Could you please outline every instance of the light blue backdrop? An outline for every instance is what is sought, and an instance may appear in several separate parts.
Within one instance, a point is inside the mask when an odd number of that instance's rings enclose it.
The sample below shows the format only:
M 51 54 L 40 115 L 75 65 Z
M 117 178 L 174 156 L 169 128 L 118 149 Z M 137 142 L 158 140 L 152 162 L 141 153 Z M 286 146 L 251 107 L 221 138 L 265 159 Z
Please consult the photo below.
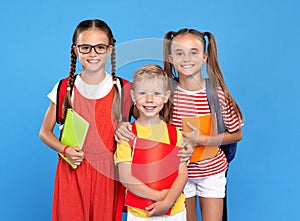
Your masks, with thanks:
M 298 0 L 279 1 L 255 0 L 169 1 L 154 0 L 150 1 L 133 0 L 123 1 L 78 0 L 66 1 L 56 0 L 20 1 L 1 2 L 0 11 L 0 57 L 2 86 L 0 87 L 1 101 L 1 149 L 0 172 L 0 219 L 12 221 L 42 221 L 50 220 L 53 185 L 57 155 L 40 141 L 38 133 L 44 114 L 49 102 L 46 96 L 56 81 L 67 75 L 69 66 L 69 55 L 72 33 L 78 22 L 84 19 L 99 18 L 108 22 L 112 29 L 119 45 L 135 40 L 149 38 L 161 39 L 166 31 L 187 27 L 212 32 L 217 40 L 221 65 L 225 79 L 232 93 L 240 105 L 245 117 L 244 136 L 238 147 L 238 155 L 231 165 L 229 176 L 229 215 L 232 221 L 273 220 L 300 220 L 299 207 L 299 149 L 298 138 L 300 134 L 298 113 L 300 105 L 297 86 L 300 79 L 299 65 L 300 5 Z M 130 80 L 135 64 L 119 69 L 118 74 Z M 129 56 L 133 51 L 127 51 Z

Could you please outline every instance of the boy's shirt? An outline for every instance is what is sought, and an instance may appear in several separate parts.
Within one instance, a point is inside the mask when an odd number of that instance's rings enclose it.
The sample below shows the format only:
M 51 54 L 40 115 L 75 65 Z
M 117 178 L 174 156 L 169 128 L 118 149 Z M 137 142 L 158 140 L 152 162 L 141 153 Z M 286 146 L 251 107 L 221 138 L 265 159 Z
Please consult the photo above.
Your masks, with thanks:
M 136 127 L 137 133 L 139 138 L 142 138 L 160 142 L 170 144 L 167 126 L 165 122 L 161 121 L 161 123 L 157 125 L 151 126 L 143 126 L 136 123 Z M 120 145 L 119 143 L 114 156 L 115 158 L 115 163 L 117 164 L 121 162 L 131 162 L 132 156 L 132 148 L 128 142 L 122 140 Z M 185 197 L 183 193 L 178 197 L 171 211 L 171 215 L 180 212 L 184 211 L 185 207 Z M 131 207 L 128 207 L 128 211 L 136 216 L 141 217 L 147 217 L 147 211 Z M 177 137 L 177 141 L 176 146 L 181 146 L 183 142 L 182 133 L 176 127 Z

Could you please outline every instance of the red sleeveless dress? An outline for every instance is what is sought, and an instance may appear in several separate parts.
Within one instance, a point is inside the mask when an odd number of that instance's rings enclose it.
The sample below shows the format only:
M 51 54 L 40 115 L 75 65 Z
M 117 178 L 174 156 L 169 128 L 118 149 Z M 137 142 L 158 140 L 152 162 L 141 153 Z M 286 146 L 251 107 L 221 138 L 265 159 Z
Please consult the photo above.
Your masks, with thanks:
M 81 165 L 74 169 L 60 157 L 58 163 L 54 187 L 54 195 L 53 204 L 52 221 L 110 221 L 121 220 L 122 212 L 120 210 L 122 203 L 122 193 L 123 189 L 120 184 L 115 178 L 116 177 L 115 168 L 113 160 L 113 153 L 115 149 L 114 130 L 117 122 L 113 120 L 112 108 L 113 94 L 113 89 L 104 97 L 100 99 L 88 99 L 82 96 L 74 86 L 74 94 L 73 109 L 89 122 L 89 128 L 83 148 L 85 155 Z

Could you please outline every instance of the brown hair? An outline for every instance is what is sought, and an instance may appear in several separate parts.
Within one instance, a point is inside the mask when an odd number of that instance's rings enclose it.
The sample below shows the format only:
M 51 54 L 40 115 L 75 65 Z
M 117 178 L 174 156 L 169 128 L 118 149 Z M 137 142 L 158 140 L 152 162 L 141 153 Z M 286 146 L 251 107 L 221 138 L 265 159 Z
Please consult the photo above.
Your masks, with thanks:
M 173 87 L 172 86 L 172 79 L 168 77 L 167 73 L 158 65 L 154 64 L 149 64 L 141 67 L 136 70 L 133 77 L 133 82 L 132 86 L 133 90 L 135 89 L 137 82 L 138 82 L 143 79 L 152 79 L 157 77 L 163 80 L 165 85 L 166 90 L 169 90 L 171 94 L 167 102 L 168 103 L 165 103 L 163 108 L 160 112 L 160 116 L 164 119 L 165 122 L 169 123 L 171 119 L 171 104 Z
M 78 36 L 84 31 L 88 30 L 92 28 L 96 28 L 104 32 L 107 36 L 109 41 L 109 45 L 113 46 L 111 57 L 112 73 L 111 73 L 113 80 L 114 84 L 114 88 L 113 90 L 114 94 L 113 103 L 113 112 L 115 120 L 119 120 L 121 115 L 120 100 L 120 93 L 116 83 L 117 82 L 116 71 L 116 54 L 114 45 L 116 41 L 113 36 L 112 32 L 109 26 L 102 20 L 95 19 L 93 20 L 85 20 L 79 23 L 76 28 L 73 34 L 71 49 L 71 54 L 70 69 L 68 79 L 68 87 L 66 95 L 64 99 L 63 106 L 63 115 L 65 118 L 66 109 L 72 107 L 71 96 L 71 89 L 74 85 L 74 77 L 76 70 L 76 63 L 77 57 L 73 49 L 73 46 L 76 45 Z
M 214 107 L 213 92 L 217 86 L 221 87 L 225 97 L 229 102 L 237 115 L 238 115 L 239 119 L 243 119 L 242 113 L 237 103 L 231 94 L 225 83 L 221 70 L 218 59 L 216 41 L 214 36 L 209 32 L 200 32 L 194 29 L 188 29 L 184 28 L 186 29 L 181 29 L 177 32 L 173 31 L 169 31 L 164 38 L 164 69 L 169 77 L 176 78 L 176 71 L 173 65 L 169 60 L 169 56 L 171 55 L 171 48 L 173 39 L 180 35 L 190 34 L 196 36 L 202 43 L 204 47 L 204 52 L 202 53 L 207 53 L 208 55 L 207 63 L 206 67 L 208 76 L 210 80 L 210 89 L 211 87 L 210 94 L 211 100 L 212 112 L 214 112 Z M 207 36 L 208 44 L 206 44 L 206 38 Z

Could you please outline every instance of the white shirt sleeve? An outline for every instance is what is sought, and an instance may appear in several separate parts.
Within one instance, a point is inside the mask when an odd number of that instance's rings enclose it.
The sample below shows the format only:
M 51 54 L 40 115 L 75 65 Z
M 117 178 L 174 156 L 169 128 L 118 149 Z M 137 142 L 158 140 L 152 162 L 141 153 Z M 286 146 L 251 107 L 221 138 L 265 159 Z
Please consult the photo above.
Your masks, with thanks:
M 57 100 L 57 98 L 56 100 L 57 96 L 57 90 L 59 82 L 57 82 L 53 88 L 52 90 L 47 96 L 55 105 Z

